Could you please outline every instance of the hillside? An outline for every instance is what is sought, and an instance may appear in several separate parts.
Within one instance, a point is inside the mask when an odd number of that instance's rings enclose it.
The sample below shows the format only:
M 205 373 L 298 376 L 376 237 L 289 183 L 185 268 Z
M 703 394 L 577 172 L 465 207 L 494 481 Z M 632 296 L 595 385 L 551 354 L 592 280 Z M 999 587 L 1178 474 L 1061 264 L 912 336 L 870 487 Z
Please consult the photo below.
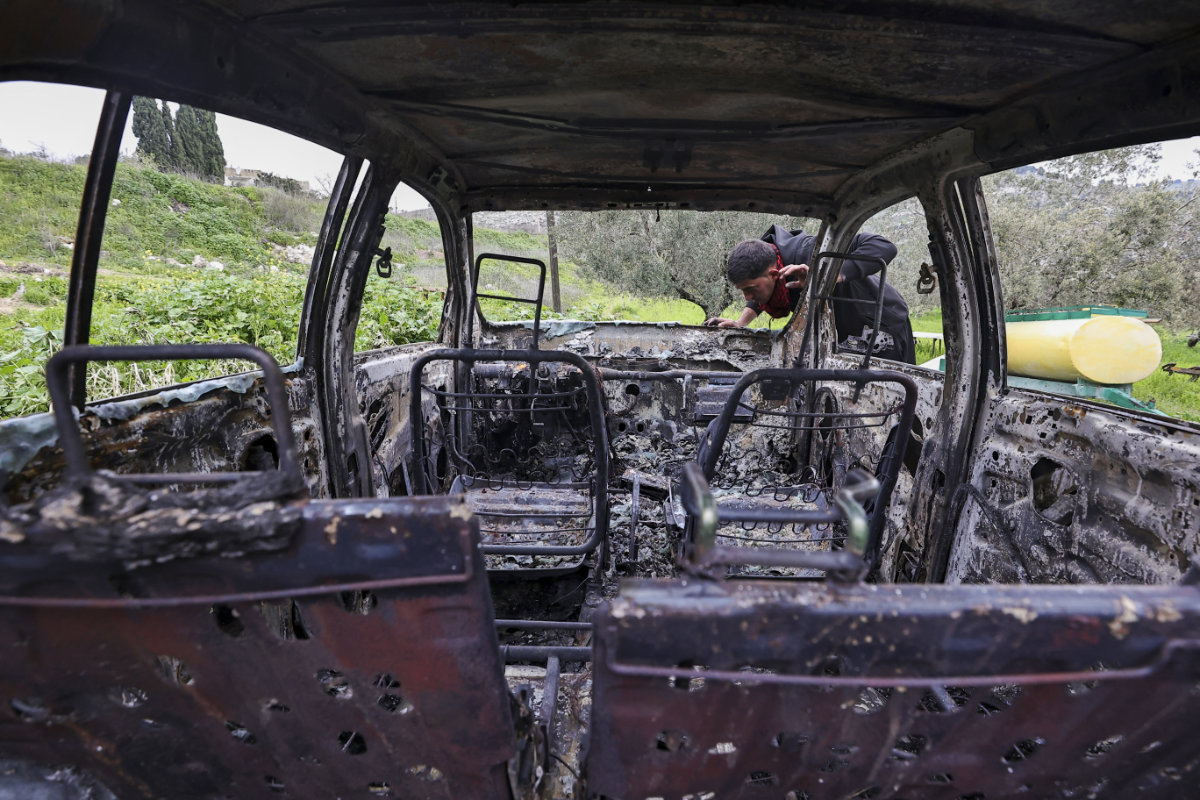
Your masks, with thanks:
M 305 283 L 325 205 L 323 200 L 264 187 L 230 188 L 123 162 L 117 168 L 100 259 L 91 338 L 94 343 L 128 343 L 244 341 L 264 348 L 283 364 L 292 362 Z M 0 417 L 45 410 L 44 362 L 61 344 L 68 276 L 86 167 L 22 157 L 0 157 L 0 315 Z M 403 271 L 394 280 L 374 285 L 366 302 L 355 345 L 360 349 L 434 338 L 440 316 L 440 297 L 416 289 L 414 276 Z M 173 362 L 118 368 L 102 364 L 88 365 L 88 396 L 102 397 L 230 372 L 242 366 L 211 362 Z M 386 243 L 409 269 L 441 262 L 440 239 L 436 225 L 389 215 Z
M 229 188 L 123 162 L 117 168 L 101 257 L 91 339 L 97 343 L 120 343 L 244 341 L 263 347 L 283 364 L 292 361 L 307 270 L 324 212 L 324 200 L 265 187 Z M 84 165 L 51 163 L 28 156 L 0 158 L 0 418 L 46 409 L 43 363 L 61 344 L 67 281 L 85 173 Z M 371 276 L 355 341 L 359 350 L 434 338 L 440 318 L 440 291 L 445 285 L 445 268 L 437 222 L 412 214 L 387 215 L 383 246 L 391 248 L 396 271 L 390 280 Z M 564 313 L 572 318 L 668 320 L 697 324 L 704 318 L 698 307 L 678 299 L 629 296 L 591 279 L 577 265 L 565 260 L 561 267 Z M 101 364 L 88 367 L 89 397 L 104 397 L 232 371 L 234 365 L 183 362 L 119 369 Z M 1141 276 L 1178 273 L 1173 263 L 1155 271 L 1140 269 L 1090 284 L 1114 294 L 1087 298 L 1088 302 L 1119 302 L 1168 316 L 1174 305 L 1194 309 L 1190 282 L 1181 290 L 1176 279 L 1148 281 Z M 475 250 L 545 258 L 544 212 L 477 215 Z M 1049 227 L 1033 235 L 1011 223 L 1031 219 L 1029 202 L 1020 200 L 1025 187 L 1015 182 L 1009 193 L 999 193 L 993 214 L 1001 250 L 1017 250 L 1005 260 L 1020 267 L 1047 258 L 1039 252 L 1019 249 L 1041 243 L 1056 253 L 1074 253 Z M 902 204 L 872 222 L 902 248 L 890 280 L 909 289 L 924 240 L 912 237 L 911 215 Z M 1139 398 L 1157 397 L 1163 410 L 1191 418 L 1200 417 L 1200 385 L 1158 372 L 1133 388 Z M 480 285 L 502 294 L 533 296 L 537 269 L 495 261 L 481 274 Z M 1042 270 L 1020 269 L 1006 280 L 1006 297 L 1045 297 L 1040 285 L 1022 284 L 1070 273 L 1060 266 Z M 908 295 L 918 330 L 941 331 L 936 295 Z M 1161 331 L 1167 360 L 1192 365 L 1199 356 L 1183 344 L 1190 327 Z M 527 315 L 530 307 L 485 300 L 485 313 L 493 320 Z M 1174 252 L 1134 226 L 1108 227 L 1118 232 L 1128 227 L 1155 246 L 1153 254 Z M 1192 312 L 1176 311 L 1178 321 L 1195 324 Z M 1192 229 L 1171 224 L 1163 230 Z

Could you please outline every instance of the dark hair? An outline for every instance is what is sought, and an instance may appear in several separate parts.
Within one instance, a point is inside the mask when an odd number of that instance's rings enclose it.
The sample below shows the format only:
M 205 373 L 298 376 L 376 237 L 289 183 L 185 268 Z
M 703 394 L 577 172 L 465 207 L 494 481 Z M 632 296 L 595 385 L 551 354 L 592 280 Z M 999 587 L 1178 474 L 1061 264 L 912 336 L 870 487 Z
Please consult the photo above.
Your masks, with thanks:
M 758 238 L 741 242 L 734 247 L 727 260 L 726 273 L 727 279 L 735 286 L 745 281 L 765 276 L 769 268 L 777 264 L 777 255 L 772 245 Z

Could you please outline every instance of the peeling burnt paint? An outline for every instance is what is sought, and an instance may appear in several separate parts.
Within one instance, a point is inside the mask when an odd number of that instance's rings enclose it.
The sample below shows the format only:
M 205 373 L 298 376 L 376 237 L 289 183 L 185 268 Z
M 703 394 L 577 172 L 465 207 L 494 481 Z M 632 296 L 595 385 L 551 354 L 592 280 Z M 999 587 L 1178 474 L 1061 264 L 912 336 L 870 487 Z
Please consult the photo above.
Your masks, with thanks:
M 985 423 L 989 439 L 976 461 L 972 482 L 978 494 L 965 500 L 949 574 L 954 581 L 985 582 L 1014 579 L 1014 558 L 1020 558 L 1022 580 L 1038 583 L 1177 583 L 1200 550 L 1200 516 L 1195 513 L 1200 495 L 1200 479 L 1189 466 L 1200 460 L 1200 437 L 1168 420 L 1152 422 L 1142 418 L 1130 425 L 1129 413 L 1097 406 L 1085 409 L 1067 401 L 1014 392 L 995 404 Z
M 118 561 L 130 566 L 210 554 L 234 557 L 250 552 L 278 549 L 287 545 L 298 530 L 299 507 L 275 507 L 276 500 L 296 497 L 298 488 L 281 472 L 267 472 L 229 486 L 188 492 L 161 492 L 128 485 L 100 473 L 83 483 L 67 482 L 25 504 L 0 510 L 0 521 L 8 531 L 20 531 L 23 555 L 25 546 L 37 552 L 75 560 L 99 562 Z
M 345 795 L 351 785 L 366 797 L 372 784 L 408 798 L 507 797 L 503 766 L 514 750 L 512 714 L 493 637 L 491 607 L 473 534 L 474 521 L 452 514 L 456 500 L 431 498 L 421 502 L 312 502 L 298 510 L 295 535 L 286 546 L 234 560 L 215 552 L 148 565 L 131 571 L 80 564 L 60 556 L 0 563 L 0 629 L 16 649 L 0 662 L 0 684 L 5 706 L 5 762 L 26 764 L 17 787 L 37 780 L 32 764 L 70 764 L 77 788 L 99 783 L 122 798 L 191 795 L 271 796 L 281 787 L 295 794 Z M 345 535 L 330 543 L 323 530 L 337 517 Z M 423 643 L 398 658 L 392 643 L 406 639 Z M 0 794 L 14 787 L 12 774 L 0 775 Z M 63 797 L 109 796 L 71 791 Z M 293 513 L 276 503 L 275 513 Z
M 176 390 L 105 404 L 111 413 L 100 416 L 89 406 L 77 419 L 85 435 L 88 457 L 95 464 L 117 473 L 224 472 L 267 467 L 277 462 L 278 454 L 260 378 L 252 374 L 198 383 Z M 10 503 L 27 502 L 58 483 L 64 465 L 56 431 L 50 414 L 0 422 L 0 458 L 6 459 L 4 490 Z M 314 417 L 311 377 L 293 371 L 286 386 L 294 436 L 311 497 L 324 497 L 326 482 L 322 443 Z

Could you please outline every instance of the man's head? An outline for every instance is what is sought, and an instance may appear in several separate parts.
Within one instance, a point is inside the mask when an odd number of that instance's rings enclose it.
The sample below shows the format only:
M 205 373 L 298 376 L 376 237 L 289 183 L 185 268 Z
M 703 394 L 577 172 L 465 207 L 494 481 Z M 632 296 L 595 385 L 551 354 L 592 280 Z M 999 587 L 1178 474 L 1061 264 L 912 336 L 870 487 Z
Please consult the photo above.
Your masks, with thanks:
M 778 262 L 776 250 L 770 243 L 757 239 L 742 241 L 735 246 L 728 257 L 726 270 L 727 280 L 742 292 L 746 300 L 764 304 L 771 299 L 778 273 Z

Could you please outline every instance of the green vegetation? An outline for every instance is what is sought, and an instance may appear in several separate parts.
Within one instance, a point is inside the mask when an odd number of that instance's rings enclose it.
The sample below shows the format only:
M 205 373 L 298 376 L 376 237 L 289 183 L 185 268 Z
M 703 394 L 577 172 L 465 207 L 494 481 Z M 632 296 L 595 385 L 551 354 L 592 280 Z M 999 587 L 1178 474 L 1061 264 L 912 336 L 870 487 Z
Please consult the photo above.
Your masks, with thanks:
M 226 188 L 132 163 L 118 165 L 108 217 L 93 316 L 93 342 L 102 343 L 243 341 L 263 347 L 282 363 L 292 362 L 308 264 L 304 258 L 289 262 L 284 247 L 315 244 L 325 204 L 306 195 L 268 187 Z M 18 155 L 0 163 L 0 313 L 0 417 L 45 410 L 44 362 L 61 344 L 67 280 L 85 168 Z M 440 232 L 436 223 L 388 214 L 383 245 L 392 248 L 396 273 L 389 279 L 370 276 L 355 343 L 359 351 L 434 339 L 440 320 L 445 273 Z M 565 317 L 592 320 L 623 319 L 701 324 L 706 312 L 668 289 L 643 296 L 622 292 L 597 276 L 597 270 L 564 258 L 559 268 Z M 202 361 L 130 365 L 91 365 L 88 375 L 89 396 L 97 398 L 235 372 L 246 366 Z M 1155 400 L 1161 411 L 1200 422 L 1200 382 L 1158 372 L 1133 387 L 1136 398 Z M 480 278 L 481 290 L 518 297 L 535 296 L 537 268 L 511 262 L 488 262 Z M 902 262 L 893 273 L 897 286 L 911 287 L 921 250 L 906 239 L 901 223 L 919 212 L 903 204 L 876 219 L 872 227 L 899 241 Z M 502 232 L 476 228 L 474 249 L 545 258 L 546 235 Z M 914 309 L 914 331 L 942 332 L 941 311 L 929 303 L 938 297 L 905 291 Z M 1164 361 L 1186 366 L 1200 365 L 1200 352 L 1186 347 L 1186 334 L 1163 329 Z M 492 319 L 530 318 L 530 305 L 487 300 L 484 312 Z M 942 353 L 938 342 L 918 339 L 918 364 Z M 780 328 L 785 322 L 763 316 L 753 326 Z M 735 317 L 743 304 L 734 300 L 719 314 Z M 547 287 L 545 317 L 553 318 Z
M 216 125 L 215 113 L 181 104 L 173 116 L 168 103 L 141 96 L 135 96 L 132 105 L 132 132 L 138 140 L 137 151 L 141 157 L 154 163 L 159 169 L 195 175 L 209 181 L 222 182 L 224 178 L 225 161 L 223 147 Z
M 1158 369 L 1144 380 L 1133 385 L 1133 396 L 1141 401 L 1154 400 L 1157 409 L 1170 416 L 1200 422 L 1200 381 L 1194 381 L 1187 375 L 1169 374 Z M 1187 344 L 1188 334 L 1171 334 L 1160 330 L 1163 352 L 1162 364 L 1173 363 L 1180 367 L 1200 366 L 1200 348 L 1189 348 Z
M 104 344 L 243 341 L 262 347 L 283 364 L 293 360 L 308 264 L 288 262 L 283 247 L 301 244 L 314 245 L 324 212 L 323 201 L 262 186 L 232 189 L 130 163 L 120 163 L 117 170 L 106 227 L 92 321 L 92 342 Z M 69 265 L 86 168 L 20 156 L 0 159 L 0 287 L 0 418 L 45 410 L 44 361 L 61 345 Z M 435 338 L 441 310 L 441 297 L 414 289 L 410 280 L 385 282 L 365 300 L 357 344 L 363 349 Z M 246 364 L 211 362 L 147 363 L 132 365 L 89 365 L 88 397 L 99 398 L 244 370 Z M 417 222 L 410 246 L 399 249 L 398 260 L 411 259 L 416 248 L 438 241 L 436 226 Z

